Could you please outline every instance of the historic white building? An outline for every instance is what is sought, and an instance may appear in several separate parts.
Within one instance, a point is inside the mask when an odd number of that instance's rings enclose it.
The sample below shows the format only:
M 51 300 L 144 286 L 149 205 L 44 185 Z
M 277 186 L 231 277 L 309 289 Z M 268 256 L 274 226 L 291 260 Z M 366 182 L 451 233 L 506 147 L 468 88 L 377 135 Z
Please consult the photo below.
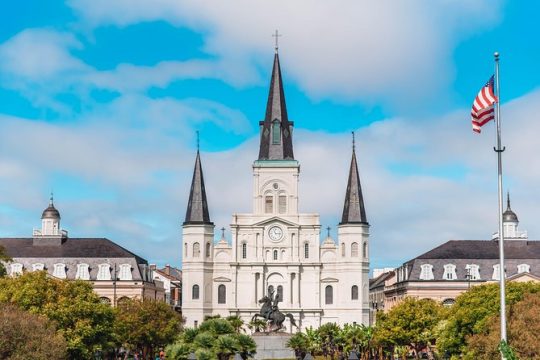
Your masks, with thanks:
M 240 315 L 247 323 L 260 308 L 258 300 L 271 290 L 280 296 L 279 308 L 285 313 L 292 313 L 301 329 L 311 326 L 316 327 L 328 322 L 369 324 L 368 283 L 369 261 L 369 225 L 366 218 L 355 153 L 353 149 L 342 220 L 338 226 L 337 242 L 328 236 L 322 243 L 319 215 L 314 213 L 298 213 L 300 164 L 294 157 L 292 137 L 293 123 L 288 120 L 278 55 L 276 51 L 265 118 L 260 124 L 260 147 L 258 159 L 253 162 L 253 210 L 249 214 L 233 214 L 231 226 L 232 244 L 223 239 L 214 245 L 214 225 L 210 220 L 199 151 L 197 153 L 187 212 L 183 228 L 183 267 L 182 312 L 189 326 L 200 324 L 206 315 Z M 290 328 L 288 319 L 285 324 Z

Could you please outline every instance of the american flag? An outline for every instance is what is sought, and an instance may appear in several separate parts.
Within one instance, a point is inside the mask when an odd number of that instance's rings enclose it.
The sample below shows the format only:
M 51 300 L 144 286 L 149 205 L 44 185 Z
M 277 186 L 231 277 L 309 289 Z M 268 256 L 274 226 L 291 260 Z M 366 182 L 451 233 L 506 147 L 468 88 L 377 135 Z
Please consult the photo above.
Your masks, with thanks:
M 475 99 L 473 103 L 471 112 L 472 126 L 474 132 L 481 133 L 481 127 L 488 122 L 494 119 L 494 105 L 498 100 L 494 93 L 494 76 L 492 76 L 486 84 L 481 89 Z

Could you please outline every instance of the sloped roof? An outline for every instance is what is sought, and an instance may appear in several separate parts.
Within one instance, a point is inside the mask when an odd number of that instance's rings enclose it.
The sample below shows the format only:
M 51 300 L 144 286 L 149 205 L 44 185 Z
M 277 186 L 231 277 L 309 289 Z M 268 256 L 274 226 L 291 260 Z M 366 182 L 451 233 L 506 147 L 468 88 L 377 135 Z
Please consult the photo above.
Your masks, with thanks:
M 495 240 L 451 240 L 415 258 L 416 259 L 499 259 L 499 242 Z M 540 241 L 528 240 L 507 240 L 505 243 L 505 258 L 510 259 L 540 259 Z

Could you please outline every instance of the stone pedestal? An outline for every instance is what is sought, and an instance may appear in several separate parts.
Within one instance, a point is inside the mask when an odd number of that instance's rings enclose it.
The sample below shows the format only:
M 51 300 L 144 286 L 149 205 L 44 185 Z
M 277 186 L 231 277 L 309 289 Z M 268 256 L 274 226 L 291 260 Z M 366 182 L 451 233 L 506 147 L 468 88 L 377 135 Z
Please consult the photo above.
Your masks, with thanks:
M 286 333 L 254 333 L 252 336 L 257 346 L 257 352 L 254 358 L 256 360 L 279 359 L 286 359 L 288 360 L 295 359 L 294 351 L 286 347 L 286 342 L 290 339 L 291 335 Z

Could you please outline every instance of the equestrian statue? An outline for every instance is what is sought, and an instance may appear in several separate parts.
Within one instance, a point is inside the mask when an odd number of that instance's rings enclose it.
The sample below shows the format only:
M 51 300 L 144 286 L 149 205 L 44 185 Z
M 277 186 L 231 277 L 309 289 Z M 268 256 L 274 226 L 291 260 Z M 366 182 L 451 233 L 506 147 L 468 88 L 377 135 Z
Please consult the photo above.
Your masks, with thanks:
M 251 320 L 258 318 L 263 318 L 268 322 L 268 326 L 271 331 L 276 332 L 283 328 L 283 324 L 286 318 L 289 318 L 292 325 L 298 327 L 294 319 L 293 315 L 290 313 L 285 314 L 280 311 L 278 307 L 278 303 L 282 300 L 280 297 L 280 293 L 275 294 L 272 288 L 269 291 L 269 295 L 266 295 L 258 301 L 262 306 L 259 313 L 254 315 Z

